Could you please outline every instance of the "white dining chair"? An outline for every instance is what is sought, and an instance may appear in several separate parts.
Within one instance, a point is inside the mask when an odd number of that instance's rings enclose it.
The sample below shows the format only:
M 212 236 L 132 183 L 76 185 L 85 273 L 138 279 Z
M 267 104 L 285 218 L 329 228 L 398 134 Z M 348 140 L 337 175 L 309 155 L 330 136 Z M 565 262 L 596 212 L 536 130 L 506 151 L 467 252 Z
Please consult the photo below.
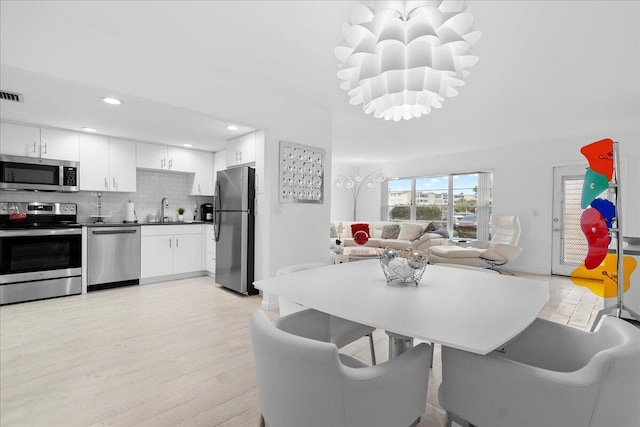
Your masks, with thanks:
M 253 347 L 260 407 L 264 425 L 271 427 L 365 427 L 416 426 L 425 410 L 428 384 L 428 362 L 431 352 L 431 347 L 423 343 L 394 359 L 376 366 L 368 366 L 357 360 L 339 353 L 336 345 L 317 338 L 319 331 L 315 319 L 304 315 L 305 311 L 297 312 L 271 322 L 262 310 L 255 310 L 251 320 L 251 338 Z
M 439 393 L 440 404 L 447 412 L 446 425 L 450 426 L 452 421 L 464 425 L 503 427 L 585 427 L 625 427 L 640 426 L 640 329 L 619 318 L 605 316 L 593 332 L 585 332 L 571 327 L 537 318 L 530 326 L 504 347 L 487 355 L 479 355 L 442 346 L 442 382 Z
M 375 346 L 374 348 L 373 333 L 375 328 L 335 316 L 327 315 L 326 319 L 327 337 L 326 341 L 334 343 L 340 348 L 357 340 L 365 336 L 368 336 L 372 365 L 376 365 Z M 276 276 L 281 276 L 305 270 L 322 267 L 328 265 L 323 263 L 307 263 L 288 266 L 277 270 Z M 307 309 L 302 305 L 281 297 L 278 297 L 280 313 L 281 317 Z

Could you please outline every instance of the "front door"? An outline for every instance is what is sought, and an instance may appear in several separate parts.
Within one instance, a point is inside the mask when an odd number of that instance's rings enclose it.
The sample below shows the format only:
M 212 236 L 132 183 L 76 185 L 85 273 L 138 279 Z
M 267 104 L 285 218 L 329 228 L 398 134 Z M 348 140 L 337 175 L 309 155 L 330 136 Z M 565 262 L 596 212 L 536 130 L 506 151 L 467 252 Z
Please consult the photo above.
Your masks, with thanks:
M 580 226 L 580 217 L 583 211 L 580 206 L 583 182 L 586 169 L 586 165 L 575 165 L 573 166 L 563 166 L 555 167 L 553 173 L 553 197 L 552 228 L 553 232 L 552 249 L 552 274 L 569 276 L 573 270 L 583 263 L 587 252 L 587 243 Z
M 581 204 L 582 188 L 587 165 L 560 166 L 553 168 L 553 189 L 552 228 L 553 232 L 552 249 L 552 274 L 569 276 L 571 272 L 584 262 L 587 252 L 587 242 L 580 225 L 580 220 L 583 210 Z M 607 198 L 607 190 L 598 197 Z

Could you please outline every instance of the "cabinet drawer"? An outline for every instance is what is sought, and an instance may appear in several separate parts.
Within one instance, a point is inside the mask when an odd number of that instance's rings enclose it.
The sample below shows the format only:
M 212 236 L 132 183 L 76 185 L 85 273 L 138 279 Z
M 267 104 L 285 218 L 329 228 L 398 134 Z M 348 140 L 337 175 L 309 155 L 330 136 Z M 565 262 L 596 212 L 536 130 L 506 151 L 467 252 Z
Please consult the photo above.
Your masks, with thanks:
M 188 224 L 186 225 L 143 225 L 141 228 L 141 236 L 175 235 L 202 234 L 202 224 Z

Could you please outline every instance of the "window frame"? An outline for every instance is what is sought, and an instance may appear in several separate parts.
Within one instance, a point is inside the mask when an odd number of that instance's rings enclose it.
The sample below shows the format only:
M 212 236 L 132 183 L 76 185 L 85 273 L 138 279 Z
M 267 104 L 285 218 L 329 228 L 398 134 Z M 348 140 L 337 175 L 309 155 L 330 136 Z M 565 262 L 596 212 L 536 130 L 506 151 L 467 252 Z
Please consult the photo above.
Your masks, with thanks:
M 473 206 L 475 211 L 473 214 L 477 215 L 476 237 L 467 240 L 490 240 L 490 218 L 493 202 L 492 198 L 493 190 L 493 170 L 480 170 L 482 171 L 460 172 L 406 177 L 390 178 L 385 181 L 382 187 L 381 204 L 382 219 L 388 221 L 393 221 L 404 222 L 408 221 L 415 222 L 429 222 L 429 220 L 420 220 L 416 218 L 416 212 L 418 195 L 416 189 L 418 180 L 438 178 L 448 178 L 447 188 L 446 217 L 446 228 L 453 239 L 459 238 L 454 236 L 454 218 L 456 205 L 454 177 L 464 175 L 478 175 L 476 198 L 475 205 L 470 203 L 466 206 Z M 409 219 L 396 220 L 390 219 L 390 211 L 394 206 L 389 205 L 389 182 L 398 180 L 411 180 L 411 202 Z M 444 222 L 441 220 L 436 222 Z

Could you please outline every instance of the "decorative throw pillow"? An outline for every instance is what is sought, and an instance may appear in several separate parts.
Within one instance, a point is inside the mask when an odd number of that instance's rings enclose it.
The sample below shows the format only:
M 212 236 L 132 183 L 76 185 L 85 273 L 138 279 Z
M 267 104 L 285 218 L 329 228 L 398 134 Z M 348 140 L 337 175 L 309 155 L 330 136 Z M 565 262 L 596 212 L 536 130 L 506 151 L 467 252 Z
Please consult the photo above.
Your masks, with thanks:
M 400 225 L 398 224 L 392 224 L 390 225 L 385 225 L 383 226 L 381 238 L 384 239 L 397 239 L 400 232 Z
M 400 228 L 400 232 L 397 240 L 407 240 L 412 241 L 418 238 L 422 234 L 423 228 L 421 224 L 409 223 L 402 223 Z
M 432 232 L 438 229 L 438 225 L 433 222 L 430 222 L 425 229 L 425 232 Z
M 368 234 L 364 231 L 363 230 L 359 230 L 354 233 L 353 237 L 354 241 L 357 245 L 362 245 L 366 244 L 369 238 Z
M 337 238 L 337 232 L 336 228 L 334 224 L 331 224 L 330 227 L 330 238 Z
M 366 234 L 368 238 L 369 234 L 370 236 L 369 225 L 365 223 L 355 223 L 351 225 L 351 228 L 352 236 L 355 236 L 355 233 L 359 231 L 364 231 Z

